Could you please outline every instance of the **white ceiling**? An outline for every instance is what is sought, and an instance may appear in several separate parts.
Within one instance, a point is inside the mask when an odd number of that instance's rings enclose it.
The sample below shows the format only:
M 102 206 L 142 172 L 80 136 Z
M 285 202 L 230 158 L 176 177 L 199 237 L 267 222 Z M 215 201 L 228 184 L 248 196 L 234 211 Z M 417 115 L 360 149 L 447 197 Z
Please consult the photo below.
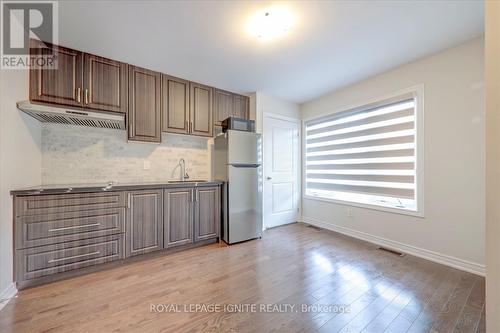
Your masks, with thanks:
M 236 92 L 261 91 L 282 99 L 300 103 L 399 65 L 461 43 L 483 34 L 484 1 L 297 1 L 287 3 L 298 19 L 295 26 L 284 38 L 268 43 L 253 39 L 244 31 L 249 15 L 273 2 L 241 1 L 66 1 L 59 5 L 59 40 L 60 44 Z

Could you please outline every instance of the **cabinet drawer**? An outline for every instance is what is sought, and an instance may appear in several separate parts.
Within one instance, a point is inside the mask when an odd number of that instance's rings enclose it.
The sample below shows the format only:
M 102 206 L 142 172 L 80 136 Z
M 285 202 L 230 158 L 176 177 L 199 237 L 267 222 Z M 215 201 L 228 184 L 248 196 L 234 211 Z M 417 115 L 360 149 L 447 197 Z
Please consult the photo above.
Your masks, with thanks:
M 102 209 L 118 207 L 125 207 L 125 192 L 100 192 L 98 193 L 87 193 L 69 194 L 47 195 L 20 197 L 16 198 L 16 216 L 34 215 L 52 213 L 60 213 L 96 209 Z
M 95 265 L 124 258 L 124 235 L 109 236 L 58 244 L 21 250 L 17 251 L 16 269 L 18 281 L 29 280 L 53 274 Z
M 31 247 L 72 241 L 89 238 L 111 235 L 125 232 L 125 208 L 112 208 L 106 209 L 81 211 L 27 216 L 19 217 L 16 222 L 16 248 L 19 249 Z

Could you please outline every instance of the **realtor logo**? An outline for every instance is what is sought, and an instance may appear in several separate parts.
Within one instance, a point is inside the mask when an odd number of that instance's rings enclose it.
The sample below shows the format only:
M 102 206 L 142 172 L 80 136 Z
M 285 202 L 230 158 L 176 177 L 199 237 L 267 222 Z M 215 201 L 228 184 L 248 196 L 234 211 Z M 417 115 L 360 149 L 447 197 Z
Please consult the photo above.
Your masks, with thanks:
M 0 67 L 3 69 L 26 69 L 30 66 L 42 66 L 45 68 L 56 68 L 57 62 L 55 56 L 46 52 L 40 52 L 30 58 L 30 38 L 46 43 L 57 44 L 58 40 L 58 28 L 57 24 L 58 16 L 58 1 L 12 1 L 0 0 L 1 8 L 1 63 Z M 32 43 L 31 47 L 43 47 L 44 43 Z

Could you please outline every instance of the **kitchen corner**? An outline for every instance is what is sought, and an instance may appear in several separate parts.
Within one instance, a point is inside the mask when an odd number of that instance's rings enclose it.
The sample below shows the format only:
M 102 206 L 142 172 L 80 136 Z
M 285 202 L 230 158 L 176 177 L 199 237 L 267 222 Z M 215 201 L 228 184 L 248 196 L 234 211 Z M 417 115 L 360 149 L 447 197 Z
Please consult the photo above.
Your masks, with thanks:
M 214 181 L 212 166 L 214 137 L 222 132 L 223 120 L 237 116 L 242 122 L 250 122 L 249 97 L 88 53 L 31 39 L 29 51 L 33 59 L 46 53 L 57 58 L 58 67 L 32 66 L 29 71 L 29 100 L 19 100 L 16 105 L 19 110 L 40 122 L 41 182 L 38 186 L 11 190 L 13 198 L 14 279 L 19 289 L 105 268 L 109 264 L 128 260 L 133 257 L 146 258 L 145 254 L 175 251 L 217 242 L 221 239 L 222 195 L 223 180 Z M 65 68 L 73 68 L 72 72 L 65 72 Z

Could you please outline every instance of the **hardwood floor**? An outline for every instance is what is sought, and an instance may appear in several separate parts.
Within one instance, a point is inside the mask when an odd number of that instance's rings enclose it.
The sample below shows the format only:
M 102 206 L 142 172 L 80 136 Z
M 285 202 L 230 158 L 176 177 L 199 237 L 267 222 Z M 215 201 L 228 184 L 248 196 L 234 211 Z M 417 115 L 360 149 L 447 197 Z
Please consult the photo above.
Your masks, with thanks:
M 217 244 L 163 256 L 21 291 L 0 313 L 0 332 L 263 332 L 484 332 L 484 278 L 407 255 L 403 257 L 377 250 L 374 245 L 328 231 L 320 230 L 301 224 L 293 224 L 266 231 L 262 240 L 251 241 L 229 247 Z M 281 304 L 283 312 L 244 311 L 228 307 L 236 304 L 269 304 Z M 216 304 L 221 308 L 203 309 L 216 311 L 185 312 L 183 305 Z M 322 311 L 302 312 L 302 304 L 311 305 L 332 305 Z M 167 312 L 169 304 L 178 305 L 179 313 Z M 342 312 L 335 306 L 344 306 L 347 311 Z

